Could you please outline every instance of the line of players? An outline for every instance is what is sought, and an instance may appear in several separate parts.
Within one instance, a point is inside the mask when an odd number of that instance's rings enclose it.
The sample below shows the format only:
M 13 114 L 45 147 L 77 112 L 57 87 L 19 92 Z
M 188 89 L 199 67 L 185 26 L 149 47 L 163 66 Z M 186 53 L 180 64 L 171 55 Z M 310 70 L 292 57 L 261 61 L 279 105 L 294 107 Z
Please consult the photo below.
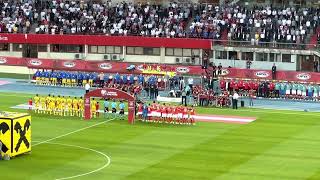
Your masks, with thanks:
M 69 96 L 69 97 L 60 96 L 60 95 L 56 96 L 52 95 L 44 96 L 40 96 L 37 94 L 33 99 L 35 109 L 34 109 L 36 113 L 45 114 L 55 115 L 66 116 L 74 116 L 83 117 L 84 109 L 84 101 L 82 97 L 79 98 L 75 97 L 73 98 Z M 29 101 L 29 105 L 31 105 L 30 103 Z
M 35 113 L 45 114 L 65 116 L 75 116 L 83 118 L 84 116 L 84 101 L 82 97 L 73 97 L 56 96 L 52 95 L 44 96 L 40 96 L 37 94 L 34 98 L 29 100 L 29 106 L 32 106 L 34 101 Z M 90 102 L 90 105 L 91 117 L 95 118 L 100 116 L 100 106 L 99 102 L 94 99 L 96 98 L 92 98 Z M 114 114 L 116 113 L 116 109 L 119 107 L 120 112 L 119 112 L 121 119 L 124 119 L 124 110 L 125 106 L 122 100 L 119 105 L 113 100 L 111 104 L 112 113 Z M 104 102 L 104 112 L 105 114 L 110 113 L 109 110 L 109 103 L 106 99 Z
M 145 104 L 147 103 L 142 103 L 138 104 L 138 115 L 142 120 L 144 122 L 165 123 L 172 124 L 174 124 L 195 125 L 195 109 L 192 107 L 179 106 L 175 106 L 163 104 L 163 105 L 153 102 L 153 104 L 149 105 Z

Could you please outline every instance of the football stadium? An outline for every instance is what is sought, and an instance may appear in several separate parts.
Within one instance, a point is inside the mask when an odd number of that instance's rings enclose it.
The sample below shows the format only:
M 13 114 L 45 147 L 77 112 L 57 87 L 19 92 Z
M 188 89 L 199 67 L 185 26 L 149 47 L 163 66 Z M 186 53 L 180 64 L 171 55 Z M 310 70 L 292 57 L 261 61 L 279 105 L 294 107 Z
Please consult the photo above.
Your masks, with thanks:
M 163 0 L 140 1 L 96 0 L 0 0 L 0 179 L 19 180 L 111 179 L 196 180 L 222 179 L 227 180 L 285 180 L 320 179 L 320 72 L 320 5 L 318 0 L 184 0 L 177 1 Z

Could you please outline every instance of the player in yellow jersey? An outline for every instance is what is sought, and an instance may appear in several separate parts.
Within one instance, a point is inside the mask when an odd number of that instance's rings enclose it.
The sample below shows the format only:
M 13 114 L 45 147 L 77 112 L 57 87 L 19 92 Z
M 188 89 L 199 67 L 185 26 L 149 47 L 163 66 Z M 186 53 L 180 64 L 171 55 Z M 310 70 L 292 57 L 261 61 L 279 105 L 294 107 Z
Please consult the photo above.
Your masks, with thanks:
M 39 113 L 40 103 L 40 98 L 37 93 L 36 96 L 32 99 L 34 99 L 35 107 L 35 112 L 38 113 Z
M 78 101 L 79 115 L 79 117 L 83 117 L 84 109 L 84 101 L 82 97 L 80 97 L 80 99 Z
M 55 114 L 58 115 L 62 116 L 62 108 L 61 103 L 62 105 L 61 100 L 62 100 L 59 94 L 58 97 L 56 99 L 56 110 Z
M 59 109 L 60 97 L 58 94 L 57 98 L 56 96 L 54 100 L 55 102 L 54 115 L 58 115 L 59 113 Z
M 91 100 L 90 108 L 91 106 L 91 117 L 96 117 L 96 113 L 97 109 L 96 111 L 96 105 L 97 103 L 94 98 Z
M 45 113 L 46 109 L 46 98 L 42 96 L 41 98 L 40 96 L 40 102 L 41 106 L 39 112 L 41 113 Z
M 54 114 L 56 104 L 55 101 L 55 97 L 53 96 L 50 98 L 48 111 L 50 115 Z
M 66 104 L 66 98 L 63 96 L 62 95 L 61 102 L 61 114 L 64 116 L 66 116 L 66 111 L 67 113 L 66 109 L 67 105 Z
M 49 94 L 45 99 L 46 102 L 45 113 L 49 113 L 50 109 L 49 110 L 49 105 L 51 101 L 51 95 Z
M 74 97 L 73 101 L 72 102 L 72 116 L 78 116 L 78 102 L 77 97 Z
M 69 116 L 73 114 L 71 114 L 72 112 L 72 100 L 70 96 L 67 98 L 67 113 Z

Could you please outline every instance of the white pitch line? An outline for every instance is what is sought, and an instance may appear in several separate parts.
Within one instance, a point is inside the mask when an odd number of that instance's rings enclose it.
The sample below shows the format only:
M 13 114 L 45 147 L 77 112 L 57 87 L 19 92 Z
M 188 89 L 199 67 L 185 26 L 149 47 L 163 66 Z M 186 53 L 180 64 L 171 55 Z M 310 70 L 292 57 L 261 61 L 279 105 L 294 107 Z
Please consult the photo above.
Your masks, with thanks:
M 267 108 L 254 108 L 250 109 L 240 109 L 233 111 L 236 112 L 246 112 L 259 113 L 263 113 L 278 114 L 291 115 L 295 115 L 312 116 L 320 116 L 320 113 L 318 112 L 311 112 L 313 111 L 309 112 L 299 111 L 300 112 L 293 110 L 287 110 L 290 111 L 295 111 L 293 112 L 281 112 L 281 110 L 274 109 L 270 108 L 271 109 Z M 229 110 L 229 111 L 232 109 L 218 109 L 221 110 Z M 274 110 L 272 111 L 263 111 L 265 110 Z M 259 110 L 260 109 L 262 110 Z
M 112 119 L 98 123 L 97 123 L 93 125 L 89 126 L 73 131 L 59 136 L 43 141 L 40 142 L 35 144 L 34 146 L 33 144 L 33 147 L 41 144 L 46 143 L 53 140 L 63 137 L 67 136 L 71 134 L 77 133 L 77 132 L 91 128 L 97 126 L 101 124 L 103 124 L 110 121 L 114 120 L 116 118 L 114 118 Z
M 85 173 L 84 173 L 77 175 L 66 177 L 54 179 L 57 180 L 63 180 L 76 178 L 84 176 L 95 173 L 99 171 L 100 171 L 105 168 L 111 164 L 111 158 L 107 155 L 106 154 L 96 150 L 89 148 L 75 145 L 67 144 L 57 143 L 47 142 L 43 142 L 46 144 L 51 144 L 55 145 L 64 146 L 73 147 L 90 151 L 94 152 L 103 156 L 106 161 L 106 163 L 101 167 L 92 171 Z M 40 142 L 38 141 L 32 141 L 35 142 Z

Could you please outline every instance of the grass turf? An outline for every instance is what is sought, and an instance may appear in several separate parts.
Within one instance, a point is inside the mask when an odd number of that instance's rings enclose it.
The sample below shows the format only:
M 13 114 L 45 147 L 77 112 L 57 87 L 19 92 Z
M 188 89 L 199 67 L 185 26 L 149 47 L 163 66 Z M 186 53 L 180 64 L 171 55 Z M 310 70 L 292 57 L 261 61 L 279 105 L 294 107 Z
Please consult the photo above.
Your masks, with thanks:
M 22 74 L 8 73 L 0 73 L 0 78 L 6 78 L 21 79 L 29 79 L 30 77 L 30 75 L 26 74 Z M 32 74 L 31 77 L 32 79 Z
M 237 111 L 226 109 L 198 108 L 198 113 L 246 116 L 253 116 L 258 118 L 255 122 L 245 125 L 217 123 L 198 123 L 195 127 L 183 126 L 176 126 L 160 124 L 147 124 L 138 122 L 134 125 L 128 125 L 126 121 L 115 120 L 51 141 L 53 143 L 60 143 L 80 146 L 94 149 L 106 154 L 111 157 L 111 165 L 102 170 L 76 179 L 130 179 L 134 180 L 151 179 L 235 179 L 320 179 L 320 156 L 319 152 L 320 142 L 319 130 L 320 126 L 319 113 L 311 113 L 287 111 L 252 109 L 241 109 Z M 95 170 L 105 164 L 105 159 L 99 154 L 79 148 L 53 144 L 41 144 L 34 147 L 31 154 L 17 157 L 10 161 L 0 161 L 0 179 L 56 179 L 84 173 Z M 32 114 L 32 121 L 33 141 L 43 141 L 104 121 L 103 118 L 87 121 L 80 120 L 76 118 L 66 118 L 44 115 Z M 30 95 L 22 94 L 0 93 L 0 109 L 14 111 L 8 107 L 27 102 Z

